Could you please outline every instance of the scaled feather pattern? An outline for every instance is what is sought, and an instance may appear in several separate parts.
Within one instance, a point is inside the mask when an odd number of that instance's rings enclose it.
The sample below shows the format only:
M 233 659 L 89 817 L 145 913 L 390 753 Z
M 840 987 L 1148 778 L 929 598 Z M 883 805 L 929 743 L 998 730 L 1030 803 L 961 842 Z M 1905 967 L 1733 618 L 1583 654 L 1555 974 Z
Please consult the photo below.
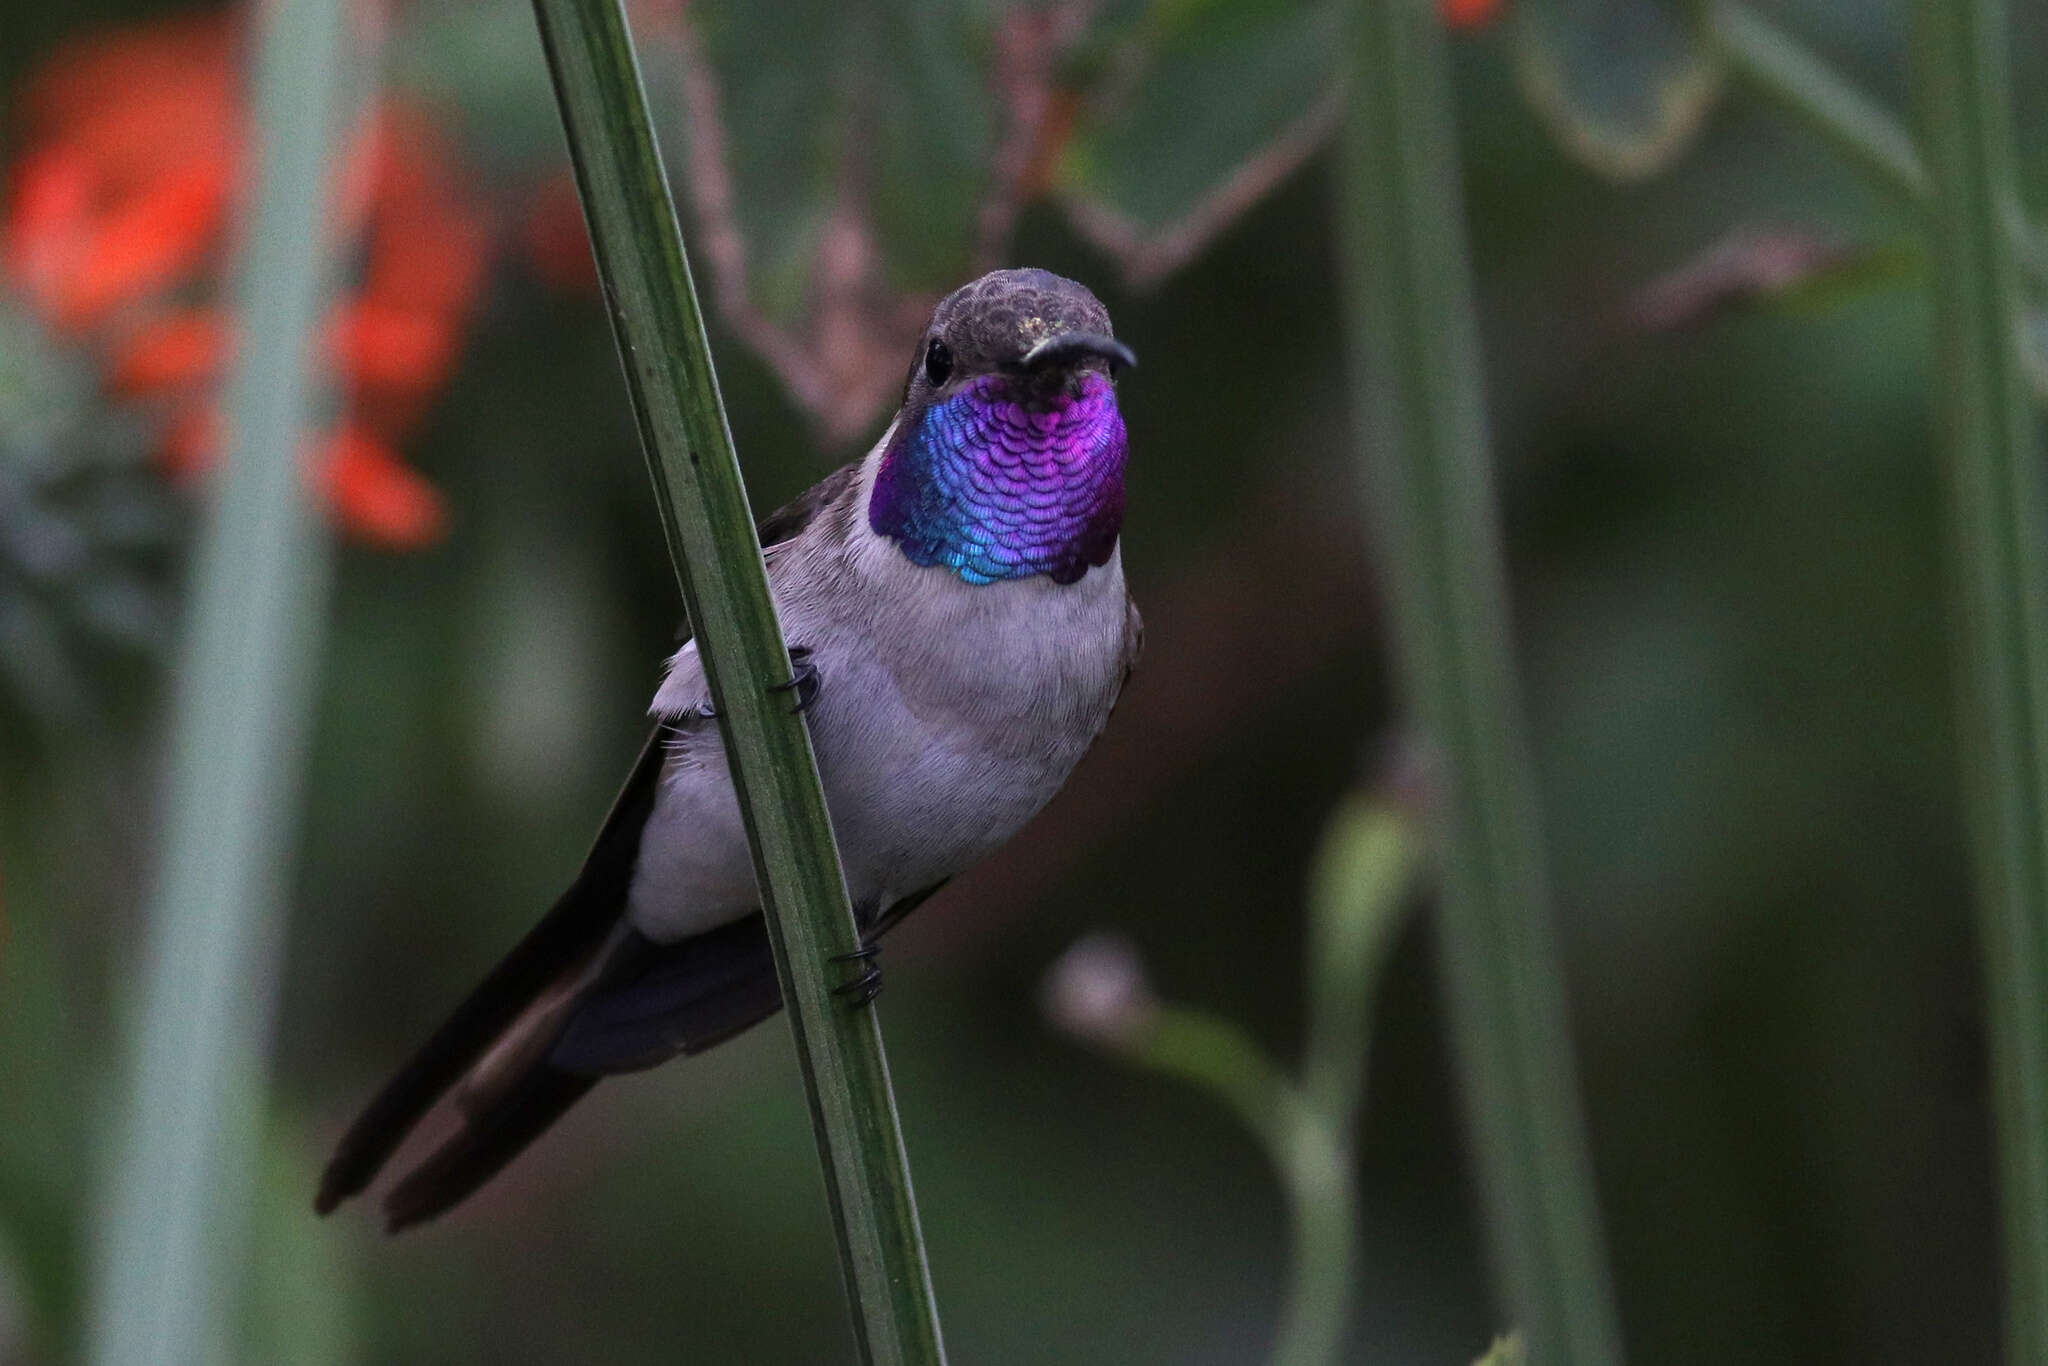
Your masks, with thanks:
M 978 584 L 1043 575 L 1067 584 L 1107 561 L 1114 550 L 1125 507 L 1126 432 L 1110 379 L 1099 373 L 1084 373 L 1079 394 L 1040 410 L 1019 401 L 1005 375 L 983 375 L 944 402 L 932 405 L 884 457 L 869 505 L 870 524 L 877 533 L 893 538 L 916 565 L 944 565 L 966 582 Z

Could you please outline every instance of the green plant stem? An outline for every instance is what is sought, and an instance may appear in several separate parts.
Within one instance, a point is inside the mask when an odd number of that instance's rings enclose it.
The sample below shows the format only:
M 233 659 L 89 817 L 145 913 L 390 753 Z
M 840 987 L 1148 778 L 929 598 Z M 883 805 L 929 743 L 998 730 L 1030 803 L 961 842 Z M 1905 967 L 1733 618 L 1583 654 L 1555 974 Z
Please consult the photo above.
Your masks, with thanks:
M 262 9 L 253 115 L 257 176 L 241 263 L 241 339 L 228 398 L 230 450 L 194 559 L 190 613 L 174 699 L 161 865 L 146 924 L 142 991 L 129 1045 L 123 1120 L 114 1154 L 91 1317 L 89 1359 L 101 1366 L 190 1366 L 229 1358 L 231 1277 L 238 1270 L 252 1180 L 281 891 L 291 839 L 330 551 L 312 508 L 301 460 L 316 396 L 313 347 L 325 286 L 328 167 L 342 109 L 343 7 L 334 0 L 281 0 Z
M 1133 1061 L 1194 1083 L 1220 1099 L 1252 1133 L 1276 1168 L 1288 1202 L 1291 1237 L 1289 1288 L 1271 1360 L 1274 1366 L 1327 1366 L 1336 1360 L 1346 1321 L 1355 1266 L 1356 1193 L 1352 1177 L 1351 1116 L 1322 1113 L 1235 1025 L 1200 1011 L 1165 1006 L 1133 1055 Z
M 1311 892 L 1309 966 L 1310 1023 L 1304 1082 L 1297 1088 L 1235 1024 L 1185 1007 L 1152 1007 L 1129 1032 L 1111 1035 L 1130 1060 L 1205 1088 L 1241 1119 L 1273 1163 L 1288 1201 L 1292 1248 L 1289 1287 L 1272 1358 L 1274 1366 L 1329 1366 L 1339 1358 L 1356 1267 L 1357 1195 L 1353 1178 L 1356 1124 L 1363 1084 L 1370 1011 L 1412 861 L 1412 843 L 1405 815 L 1384 801 L 1356 794 L 1341 804 L 1326 829 Z
M 1917 210 L 1929 210 L 1933 191 L 1926 165 L 1910 129 L 1875 100 L 1846 81 L 1831 66 L 1782 27 L 1739 0 L 1708 0 L 1704 10 L 1706 27 L 1732 70 L 1756 91 L 1783 111 L 1809 126 L 1880 183 Z M 2048 287 L 2048 243 L 2015 200 L 2007 219 L 2020 271 L 2038 286 Z
M 749 836 L 784 1000 L 802 1066 L 863 1362 L 936 1363 L 944 1352 L 876 1010 L 849 1007 L 833 997 L 833 957 L 860 947 L 806 728 L 782 690 L 791 669 L 712 366 L 704 327 L 622 7 L 617 0 L 534 0 L 633 405 L 685 603 L 709 683 Z
M 1929 186 L 1927 171 L 1909 130 L 1878 103 L 1843 79 L 1826 63 L 1778 25 L 1738 0 L 1714 0 L 1706 6 L 1707 27 L 1733 71 L 1757 92 L 1816 131 L 1885 186 L 1917 206 L 1925 204 Z
M 1999 1141 L 2007 1289 L 2008 1361 L 2048 1363 L 2048 628 L 2048 499 L 2019 350 L 2020 322 L 2012 223 L 2016 215 L 2012 119 L 2004 54 L 2005 8 L 1995 0 L 1917 0 L 1913 28 L 1916 96 L 1929 160 L 1939 389 L 1958 604 L 1957 656 L 1964 769 L 1975 856 Z
M 1342 210 L 1354 340 L 1351 351 L 1376 542 L 1389 584 L 1403 691 L 1442 789 L 1441 941 L 1469 1125 L 1480 1167 L 1497 1267 L 1535 1362 L 1607 1366 L 1621 1355 L 1602 1252 L 1531 789 L 1512 686 L 1503 563 L 1489 466 L 1482 380 L 1458 183 L 1459 163 L 1442 28 L 1426 0 L 1366 0 L 1355 8 Z
M 1371 1007 L 1386 954 L 1391 945 L 1413 859 L 1413 838 L 1406 815 L 1385 801 L 1362 793 L 1346 797 L 1328 822 L 1311 889 L 1308 958 L 1308 1023 L 1302 1086 L 1313 1108 L 1349 1129 L 1360 1103 L 1368 1045 Z

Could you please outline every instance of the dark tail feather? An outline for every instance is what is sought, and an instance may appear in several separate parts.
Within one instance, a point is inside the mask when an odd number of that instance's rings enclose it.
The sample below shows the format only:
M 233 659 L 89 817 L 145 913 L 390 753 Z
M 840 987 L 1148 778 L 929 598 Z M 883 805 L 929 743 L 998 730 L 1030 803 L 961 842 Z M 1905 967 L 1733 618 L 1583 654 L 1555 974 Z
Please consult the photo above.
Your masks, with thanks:
M 467 1077 L 456 1104 L 467 1108 L 463 1128 L 398 1183 L 384 1204 L 391 1233 L 437 1216 L 472 1194 L 528 1146 L 605 1075 L 642 1070 L 686 1052 L 700 1051 L 772 1015 L 781 1002 L 762 918 L 756 914 L 673 945 L 658 945 L 628 928 L 610 937 L 602 961 L 560 1009 L 541 1012 L 539 1031 L 513 1044 L 505 1061 L 486 1060 Z
M 457 1102 L 466 1111 L 463 1128 L 398 1183 L 384 1204 L 390 1232 L 433 1218 L 467 1198 L 525 1149 L 604 1076 L 643 1070 L 682 1054 L 701 1052 L 772 1016 L 782 1004 L 764 919 L 755 913 L 673 944 L 656 944 L 629 927 L 620 927 L 601 943 L 601 960 L 576 962 L 560 993 L 521 1019 L 498 1053 L 473 1052 L 463 1071 Z M 875 926 L 876 933 L 896 922 L 922 895 L 894 906 Z M 402 1128 L 379 1153 L 361 1180 L 366 1182 L 403 1135 Z M 436 1097 L 457 1079 L 452 1077 L 433 1092 Z M 346 1142 L 334 1166 L 352 1151 Z
M 699 1053 L 770 1017 L 781 1007 L 781 997 L 763 917 L 756 913 L 670 945 L 656 944 L 631 929 L 620 936 L 599 979 L 577 1004 L 548 1052 L 549 1063 L 575 1072 L 610 1075 L 645 1070 L 683 1054 Z
M 623 911 L 644 824 L 652 807 L 664 753 L 662 729 L 657 728 L 646 744 L 574 884 L 371 1101 L 345 1135 L 325 1169 L 314 1207 L 324 1215 L 368 1185 L 419 1120 L 538 998 L 572 972 L 598 948 Z
M 385 1197 L 386 1231 L 392 1233 L 433 1218 L 464 1200 L 504 1167 L 588 1091 L 600 1078 L 563 1071 L 544 1062 L 532 1066 L 484 1109 L 467 1117 L 463 1128 L 408 1175 Z

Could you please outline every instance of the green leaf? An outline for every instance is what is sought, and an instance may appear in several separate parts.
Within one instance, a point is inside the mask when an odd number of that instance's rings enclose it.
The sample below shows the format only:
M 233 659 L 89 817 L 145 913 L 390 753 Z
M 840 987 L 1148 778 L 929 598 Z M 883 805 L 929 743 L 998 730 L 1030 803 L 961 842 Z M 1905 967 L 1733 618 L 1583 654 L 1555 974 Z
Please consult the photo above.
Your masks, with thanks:
M 1686 18 L 1659 0 L 1524 0 L 1516 7 L 1515 66 L 1524 94 L 1562 144 L 1594 170 L 1619 180 L 1643 179 L 1669 165 L 1698 131 L 1719 90 L 1721 73 L 1718 55 Z
M 1102 54 L 1083 94 L 1076 128 L 1060 159 L 1055 183 L 1083 232 L 1123 259 L 1127 272 L 1140 281 L 1155 278 L 1185 261 L 1214 234 L 1293 170 L 1319 145 L 1335 122 L 1341 9 L 1335 4 L 1280 0 L 1164 0 L 1112 21 L 1093 37 Z
M 996 134 L 984 71 L 975 56 L 989 47 L 984 17 L 960 0 L 923 5 L 799 0 L 777 6 L 702 5 L 689 11 L 703 65 L 699 74 L 715 82 L 718 123 L 704 123 L 707 106 L 687 98 L 665 100 L 658 113 L 685 134 L 669 140 L 667 160 L 701 214 L 711 210 L 699 159 L 710 139 L 730 170 L 734 218 L 749 252 L 749 290 L 759 307 L 776 322 L 796 321 L 824 286 L 823 236 L 837 213 L 859 223 L 883 284 L 905 291 L 949 289 L 966 272 L 977 204 L 986 184 Z
M 263 8 L 256 29 L 252 126 L 264 130 L 238 267 L 238 346 L 224 412 L 231 440 L 190 569 L 191 598 L 177 684 L 168 709 L 169 758 L 158 867 L 146 922 L 134 935 L 121 1107 L 92 1213 L 100 1227 L 85 1360 L 104 1366 L 188 1366 L 219 1360 L 233 1330 L 230 1316 L 243 1265 L 238 1254 L 252 1178 L 276 942 L 290 853 L 330 551 L 297 456 L 321 398 L 313 360 L 328 279 L 328 170 L 344 115 L 349 27 L 337 0 L 286 0 Z
M 1620 1338 L 1602 1249 L 1545 874 L 1542 832 L 1519 714 L 1500 517 L 1494 491 L 1483 366 L 1462 206 L 1448 55 L 1435 16 L 1411 0 L 1376 0 L 1357 6 L 1340 217 L 1350 308 L 1352 386 L 1368 518 L 1387 588 L 1399 674 L 1439 823 L 1442 874 L 1436 921 L 1471 1137 L 1505 1300 L 1525 1327 L 1538 1365 L 1610 1366 L 1621 1361 Z
M 2048 488 L 2020 343 L 2026 324 L 2012 211 L 2019 197 L 2006 6 L 1998 0 L 1918 0 L 1912 11 L 1914 88 L 1930 188 L 1930 234 L 1942 464 L 1950 524 L 1961 768 L 1975 869 L 2004 1234 L 2006 1360 L 2048 1360 L 2048 1014 L 2048 832 L 2048 657 L 2041 624 L 2048 619 L 2048 526 L 2040 516 Z

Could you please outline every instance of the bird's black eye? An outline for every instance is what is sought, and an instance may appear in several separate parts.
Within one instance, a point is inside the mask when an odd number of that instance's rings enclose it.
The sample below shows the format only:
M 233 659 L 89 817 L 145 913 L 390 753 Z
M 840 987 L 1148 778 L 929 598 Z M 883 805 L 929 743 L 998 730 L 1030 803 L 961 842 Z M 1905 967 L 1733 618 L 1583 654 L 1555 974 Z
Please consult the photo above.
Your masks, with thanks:
M 927 379 L 930 385 L 934 387 L 942 385 L 952 373 L 954 363 L 952 353 L 943 341 L 935 337 L 930 340 L 926 349 L 924 365 Z

